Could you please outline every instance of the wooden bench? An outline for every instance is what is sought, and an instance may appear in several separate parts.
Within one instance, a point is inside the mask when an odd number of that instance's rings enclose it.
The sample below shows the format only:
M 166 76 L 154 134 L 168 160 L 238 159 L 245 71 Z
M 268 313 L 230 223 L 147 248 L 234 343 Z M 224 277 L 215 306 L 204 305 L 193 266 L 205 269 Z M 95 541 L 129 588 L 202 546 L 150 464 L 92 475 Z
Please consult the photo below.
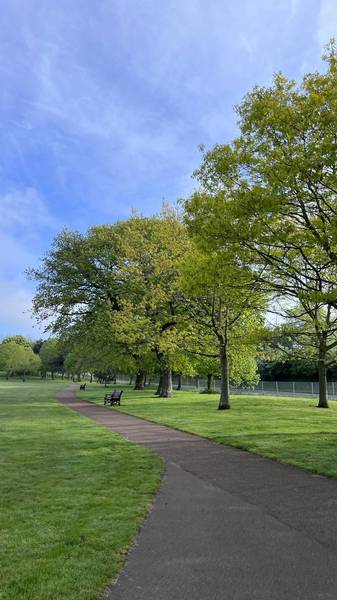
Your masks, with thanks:
M 80 386 L 80 390 L 81 390 L 85 391 L 86 387 L 86 382 L 85 384 L 81 384 Z
M 117 405 L 121 406 L 120 405 L 121 397 L 123 393 L 124 392 L 120 390 L 116 390 L 111 394 L 106 394 L 104 398 L 104 405 L 110 404 L 110 406 Z

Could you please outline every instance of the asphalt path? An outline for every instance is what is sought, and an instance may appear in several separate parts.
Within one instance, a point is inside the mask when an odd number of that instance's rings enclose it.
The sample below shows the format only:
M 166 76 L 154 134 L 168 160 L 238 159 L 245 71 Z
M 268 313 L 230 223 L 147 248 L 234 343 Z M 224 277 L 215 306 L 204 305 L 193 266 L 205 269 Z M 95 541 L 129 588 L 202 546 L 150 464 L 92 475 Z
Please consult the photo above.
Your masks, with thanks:
M 151 511 L 117 581 L 106 593 L 104 600 L 337 600 L 337 481 L 322 477 L 245 452 L 163 426 L 76 398 L 73 386 L 59 394 L 58 399 L 64 404 L 135 443 L 145 446 L 163 457 L 166 465 L 162 484 Z

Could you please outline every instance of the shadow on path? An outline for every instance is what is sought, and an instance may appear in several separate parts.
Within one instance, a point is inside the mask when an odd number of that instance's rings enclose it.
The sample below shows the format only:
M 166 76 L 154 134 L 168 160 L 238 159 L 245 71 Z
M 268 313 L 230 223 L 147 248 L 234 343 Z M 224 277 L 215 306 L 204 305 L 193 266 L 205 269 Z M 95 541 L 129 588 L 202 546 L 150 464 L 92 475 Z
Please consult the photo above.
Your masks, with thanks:
M 337 538 L 337 482 L 239 450 L 225 446 L 76 398 L 73 386 L 58 394 L 58 399 L 66 405 L 132 441 L 145 446 L 160 454 L 166 461 L 165 475 L 152 511 L 140 533 L 136 547 L 130 552 L 128 561 L 117 582 L 105 595 L 105 600 L 337 600 L 337 572 L 336 568 Z

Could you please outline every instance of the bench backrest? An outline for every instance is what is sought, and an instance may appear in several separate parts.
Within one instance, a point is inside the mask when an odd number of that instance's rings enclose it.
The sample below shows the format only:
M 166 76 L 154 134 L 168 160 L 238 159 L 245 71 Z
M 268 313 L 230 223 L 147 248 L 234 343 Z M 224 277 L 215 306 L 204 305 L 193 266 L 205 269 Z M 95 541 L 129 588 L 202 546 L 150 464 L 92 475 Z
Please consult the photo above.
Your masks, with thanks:
M 114 399 L 119 399 L 121 396 L 123 392 L 124 391 L 120 391 L 116 390 L 117 391 L 114 391 L 111 397 Z

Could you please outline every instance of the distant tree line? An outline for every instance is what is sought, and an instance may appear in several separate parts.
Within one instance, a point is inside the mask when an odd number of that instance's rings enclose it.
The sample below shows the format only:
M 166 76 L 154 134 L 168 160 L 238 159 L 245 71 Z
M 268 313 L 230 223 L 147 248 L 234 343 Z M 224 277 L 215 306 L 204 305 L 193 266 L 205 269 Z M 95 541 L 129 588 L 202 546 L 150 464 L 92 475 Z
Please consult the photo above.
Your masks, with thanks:
M 17 376 L 24 378 L 30 375 L 38 375 L 42 377 L 66 376 L 79 381 L 85 377 L 104 383 L 115 382 L 117 372 L 111 368 L 104 370 L 85 371 L 86 365 L 81 358 L 76 359 L 75 355 L 57 338 L 30 340 L 21 335 L 6 336 L 0 344 L 0 369 L 6 377 Z M 255 358 L 252 357 L 251 371 L 248 369 L 249 380 L 244 377 L 246 367 L 233 367 L 231 383 L 238 385 L 252 386 L 260 379 L 267 381 L 318 381 L 318 369 L 314 361 L 296 360 L 268 360 L 258 359 L 255 372 Z M 201 360 L 197 360 L 195 365 L 199 372 L 190 371 L 190 375 L 206 378 L 206 386 L 205 391 L 214 391 L 215 378 L 220 376 L 219 366 L 216 358 L 205 358 Z M 328 368 L 327 375 L 329 380 L 337 380 L 337 363 Z M 181 379 L 186 373 L 176 372 L 177 389 L 181 389 Z M 130 381 L 135 381 L 139 388 L 136 374 L 129 370 Z M 156 375 L 156 371 L 146 373 L 149 382 Z M 246 355 L 243 360 L 248 360 Z M 143 384 L 146 380 L 145 374 Z
M 21 335 L 5 336 L 0 345 L 0 369 L 5 375 L 7 379 L 13 376 L 20 376 L 24 381 L 27 375 L 39 375 L 42 377 L 50 376 L 52 379 L 56 373 L 64 376 L 66 351 L 62 342 L 56 339 L 32 341 Z

